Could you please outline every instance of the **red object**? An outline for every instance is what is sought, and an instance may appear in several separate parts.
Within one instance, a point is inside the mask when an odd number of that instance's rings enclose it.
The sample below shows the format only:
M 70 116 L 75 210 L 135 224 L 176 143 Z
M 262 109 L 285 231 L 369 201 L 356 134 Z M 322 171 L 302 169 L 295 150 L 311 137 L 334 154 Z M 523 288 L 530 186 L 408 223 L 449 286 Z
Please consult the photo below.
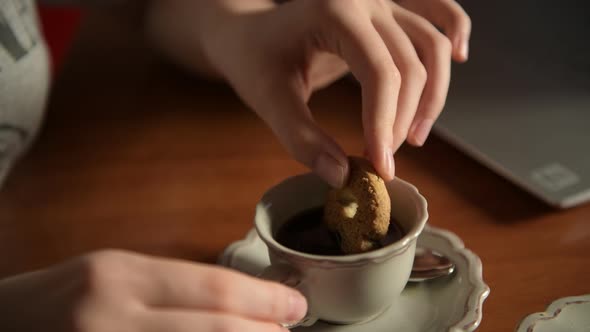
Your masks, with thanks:
M 57 70 L 62 62 L 70 46 L 75 33 L 83 15 L 81 11 L 77 8 L 53 6 L 44 6 L 39 6 L 40 17 L 44 35 L 50 51 L 53 71 Z

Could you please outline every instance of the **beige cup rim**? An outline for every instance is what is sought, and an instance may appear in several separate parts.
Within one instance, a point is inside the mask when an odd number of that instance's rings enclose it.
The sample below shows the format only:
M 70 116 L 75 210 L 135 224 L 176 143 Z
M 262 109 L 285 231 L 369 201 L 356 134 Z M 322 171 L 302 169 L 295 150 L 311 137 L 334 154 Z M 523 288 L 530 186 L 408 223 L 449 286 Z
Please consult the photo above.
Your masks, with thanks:
M 427 202 L 415 186 L 397 177 L 385 184 L 388 188 L 395 185 L 408 193 L 408 195 L 412 200 L 416 209 L 417 220 L 401 239 L 389 245 L 379 249 L 363 253 L 339 256 L 318 255 L 305 253 L 293 250 L 283 245 L 276 241 L 270 232 L 270 227 L 262 227 L 259 224 L 261 219 L 255 216 L 255 227 L 258 234 L 265 244 L 277 254 L 290 259 L 295 259 L 310 263 L 334 263 L 340 265 L 358 264 L 360 262 L 379 260 L 388 258 L 399 254 L 409 247 L 412 242 L 416 240 L 423 230 L 428 219 Z M 295 176 L 286 179 L 270 189 L 281 185 L 287 181 L 296 181 L 298 177 L 315 176 L 311 173 Z M 257 208 L 261 205 L 258 202 Z

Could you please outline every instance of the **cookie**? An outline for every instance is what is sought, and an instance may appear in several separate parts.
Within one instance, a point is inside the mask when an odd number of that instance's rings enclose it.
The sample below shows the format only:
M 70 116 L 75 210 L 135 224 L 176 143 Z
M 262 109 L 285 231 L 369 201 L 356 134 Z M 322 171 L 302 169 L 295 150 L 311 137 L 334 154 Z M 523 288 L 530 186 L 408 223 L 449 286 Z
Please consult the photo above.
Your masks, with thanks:
M 379 242 L 387 233 L 390 221 L 391 203 L 384 181 L 379 175 L 368 160 L 357 157 L 349 157 L 350 172 L 347 185 L 340 189 L 332 189 L 328 194 L 324 210 L 324 223 L 333 231 L 338 233 L 341 239 L 340 243 L 342 251 L 349 254 L 365 252 L 376 248 Z

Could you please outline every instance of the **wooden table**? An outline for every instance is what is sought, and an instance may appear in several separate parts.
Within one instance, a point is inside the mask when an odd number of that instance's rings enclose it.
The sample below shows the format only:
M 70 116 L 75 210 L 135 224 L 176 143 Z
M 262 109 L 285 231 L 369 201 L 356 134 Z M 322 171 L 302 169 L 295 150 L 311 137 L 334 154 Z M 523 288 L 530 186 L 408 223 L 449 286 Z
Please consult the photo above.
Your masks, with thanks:
M 242 237 L 252 226 L 255 203 L 265 189 L 282 179 L 306 170 L 288 156 L 261 121 L 225 86 L 200 81 L 163 62 L 150 52 L 130 23 L 117 16 L 96 13 L 87 20 L 64 68 L 54 86 L 45 127 L 31 152 L 18 166 L 0 193 L 0 277 L 51 264 L 94 249 L 114 247 L 213 263 L 226 245 Z M 552 210 L 433 136 L 423 149 L 404 146 L 397 154 L 397 175 L 415 184 L 428 199 L 432 225 L 455 231 L 483 261 L 484 278 L 492 291 L 484 306 L 484 317 L 479 330 L 483 332 L 512 331 L 526 314 L 544 310 L 547 304 L 560 297 L 590 293 L 590 204 L 564 211 Z M 359 93 L 353 85 L 342 82 L 314 96 L 311 105 L 319 120 L 350 154 L 362 154 Z

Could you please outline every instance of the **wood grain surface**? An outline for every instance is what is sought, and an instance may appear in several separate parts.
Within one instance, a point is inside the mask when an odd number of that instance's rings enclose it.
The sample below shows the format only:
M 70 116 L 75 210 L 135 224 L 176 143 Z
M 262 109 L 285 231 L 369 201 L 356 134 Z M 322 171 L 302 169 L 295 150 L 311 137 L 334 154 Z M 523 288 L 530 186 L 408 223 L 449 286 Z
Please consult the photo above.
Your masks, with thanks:
M 56 79 L 44 128 L 32 150 L 19 164 L 0 193 L 0 277 L 46 266 L 86 252 L 102 248 L 122 248 L 152 254 L 176 257 L 212 263 L 228 244 L 243 237 L 252 226 L 255 203 L 266 189 L 280 180 L 307 170 L 289 157 L 262 122 L 224 85 L 199 80 L 166 63 L 149 51 L 132 22 L 108 13 L 94 13 L 88 17 L 60 74 Z M 484 317 L 479 332 L 512 331 L 523 317 L 532 312 L 543 311 L 550 302 L 561 297 L 590 293 L 590 204 L 563 211 L 551 209 L 437 138 L 432 136 L 423 148 L 402 147 L 396 155 L 397 175 L 415 184 L 429 201 L 430 224 L 453 231 L 482 259 L 484 278 L 492 290 L 483 308 Z M 340 82 L 313 97 L 311 106 L 319 121 L 350 154 L 362 154 L 363 146 L 360 119 L 360 95 L 357 87 L 347 82 Z

